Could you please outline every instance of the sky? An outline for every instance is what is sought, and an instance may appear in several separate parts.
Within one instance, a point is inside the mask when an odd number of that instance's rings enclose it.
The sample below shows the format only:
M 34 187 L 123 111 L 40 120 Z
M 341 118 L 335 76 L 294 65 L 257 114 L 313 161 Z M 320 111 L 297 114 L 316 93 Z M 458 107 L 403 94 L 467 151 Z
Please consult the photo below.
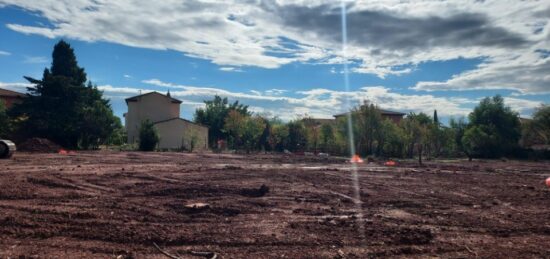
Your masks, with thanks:
M 483 97 L 501 94 L 508 106 L 528 118 L 537 106 L 550 103 L 550 0 L 530 1 L 484 0 L 470 1 L 414 0 L 346 1 L 348 41 L 344 53 L 342 43 L 341 2 L 318 0 L 217 1 L 213 0 L 114 1 L 102 0 L 0 0 L 0 87 L 23 92 L 29 85 L 23 76 L 40 78 L 44 69 L 50 66 L 53 46 L 62 39 L 70 43 L 74 49 L 80 66 L 84 67 L 89 78 L 110 100 L 115 114 L 121 116 L 127 109 L 124 98 L 151 91 L 170 92 L 172 96 L 183 101 L 181 108 L 182 117 L 192 119 L 195 110 L 216 94 L 249 105 L 253 112 L 288 120 L 305 116 L 328 118 L 345 111 L 347 97 L 354 106 L 367 100 L 384 109 L 406 112 L 424 112 L 432 115 L 434 108 L 445 122 L 451 117 L 467 116 Z M 350 88 L 347 92 L 344 86 L 343 63 L 349 63 Z

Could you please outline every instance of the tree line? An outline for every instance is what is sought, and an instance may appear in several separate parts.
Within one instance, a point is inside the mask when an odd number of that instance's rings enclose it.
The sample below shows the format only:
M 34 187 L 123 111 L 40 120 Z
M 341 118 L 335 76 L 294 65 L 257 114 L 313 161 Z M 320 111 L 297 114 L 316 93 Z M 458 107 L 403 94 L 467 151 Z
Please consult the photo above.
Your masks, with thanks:
M 248 152 L 260 151 L 329 153 L 336 155 L 348 156 L 352 147 L 358 155 L 367 156 L 406 158 L 418 157 L 420 162 L 425 158 L 442 157 L 497 158 L 506 156 L 513 157 L 525 157 L 534 152 L 527 147 L 550 145 L 550 106 L 542 105 L 536 109 L 531 119 L 520 121 L 519 114 L 505 105 L 503 97 L 498 96 L 483 98 L 467 117 L 449 120 L 449 126 L 441 124 L 435 109 L 432 116 L 424 113 L 409 113 L 401 122 L 394 122 L 384 117 L 376 105 L 366 102 L 352 109 L 351 115 L 354 140 L 350 147 L 348 124 L 345 117 L 330 121 L 311 118 L 306 116 L 285 122 L 276 117 L 270 117 L 252 113 L 247 106 L 237 101 L 230 103 L 227 98 L 216 96 L 211 100 L 205 100 L 205 107 L 195 110 L 194 121 L 209 127 L 209 144 L 214 150 L 223 146 Z M 34 86 L 28 88 L 27 97 L 8 111 L 0 100 L 0 137 L 20 141 L 32 137 L 40 137 L 49 139 L 67 148 L 82 149 L 96 149 L 101 145 L 123 145 L 126 141 L 126 135 L 120 119 L 114 115 L 110 103 L 87 77 L 85 70 L 78 65 L 74 51 L 68 43 L 62 40 L 54 46 L 51 67 L 45 69 L 41 79 L 25 77 Z M 139 149 L 144 150 L 154 150 L 159 137 L 152 123 L 147 121 L 142 124 Z M 548 159 L 548 151 L 544 154 Z
M 435 109 L 432 116 L 425 113 L 409 113 L 399 123 L 384 117 L 376 105 L 366 102 L 352 109 L 351 114 L 354 141 L 353 146 L 357 154 L 364 156 L 403 158 L 418 157 L 420 163 L 423 158 L 458 157 L 478 158 L 525 157 L 531 152 L 528 147 L 538 144 L 543 145 L 550 145 L 550 106 L 542 105 L 534 111 L 533 118 L 522 123 L 518 113 L 506 106 L 502 97 L 498 96 L 484 98 L 467 117 L 451 118 L 448 126 L 441 123 Z M 205 101 L 205 108 L 200 108 L 195 111 L 194 122 L 209 126 L 209 143 L 212 149 L 219 148 L 219 140 L 227 142 L 229 148 L 248 152 L 259 151 L 320 152 L 346 156 L 350 155 L 350 147 L 347 118 L 343 117 L 333 120 L 319 120 L 305 116 L 285 123 L 276 117 L 272 118 L 251 113 L 246 105 L 241 104 L 237 101 L 230 103 L 227 98 L 216 96 L 211 100 Z

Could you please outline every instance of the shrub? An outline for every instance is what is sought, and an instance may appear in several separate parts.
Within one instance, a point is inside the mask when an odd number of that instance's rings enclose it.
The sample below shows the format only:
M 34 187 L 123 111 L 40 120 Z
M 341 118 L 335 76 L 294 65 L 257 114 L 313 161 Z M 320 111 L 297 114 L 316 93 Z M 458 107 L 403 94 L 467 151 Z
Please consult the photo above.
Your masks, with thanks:
M 157 145 L 159 141 L 159 137 L 153 123 L 148 120 L 144 120 L 146 121 L 143 121 L 140 128 L 139 137 L 139 150 L 144 151 L 153 151 Z

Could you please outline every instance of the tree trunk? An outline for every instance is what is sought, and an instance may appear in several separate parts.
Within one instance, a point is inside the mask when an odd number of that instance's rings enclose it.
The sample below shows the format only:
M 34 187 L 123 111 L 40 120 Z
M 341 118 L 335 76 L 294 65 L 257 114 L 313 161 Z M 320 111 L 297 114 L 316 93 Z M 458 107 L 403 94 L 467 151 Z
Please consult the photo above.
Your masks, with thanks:
M 419 151 L 418 149 L 419 153 L 418 156 L 419 154 L 419 160 L 418 160 L 420 165 L 422 165 L 422 148 L 420 144 L 419 147 Z

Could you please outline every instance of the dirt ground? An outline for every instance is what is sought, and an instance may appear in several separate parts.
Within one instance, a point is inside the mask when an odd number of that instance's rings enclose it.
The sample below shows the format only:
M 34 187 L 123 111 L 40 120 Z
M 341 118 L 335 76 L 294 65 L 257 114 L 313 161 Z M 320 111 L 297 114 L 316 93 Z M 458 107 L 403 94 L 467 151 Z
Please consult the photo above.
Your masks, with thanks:
M 429 163 L 426 167 L 403 163 L 393 168 L 375 164 L 361 164 L 358 169 L 363 216 L 357 214 L 350 163 L 334 158 L 295 157 L 280 155 L 255 155 L 106 152 L 80 152 L 70 155 L 17 153 L 11 160 L 0 160 L 0 258 L 167 258 L 155 246 L 168 253 L 185 258 L 291 258 L 359 258 L 382 257 L 413 258 L 439 257 L 448 258 L 550 258 L 550 190 L 543 182 L 550 175 L 550 162 L 483 161 L 470 162 L 462 161 Z M 206 207 L 192 208 L 186 205 L 206 202 Z

